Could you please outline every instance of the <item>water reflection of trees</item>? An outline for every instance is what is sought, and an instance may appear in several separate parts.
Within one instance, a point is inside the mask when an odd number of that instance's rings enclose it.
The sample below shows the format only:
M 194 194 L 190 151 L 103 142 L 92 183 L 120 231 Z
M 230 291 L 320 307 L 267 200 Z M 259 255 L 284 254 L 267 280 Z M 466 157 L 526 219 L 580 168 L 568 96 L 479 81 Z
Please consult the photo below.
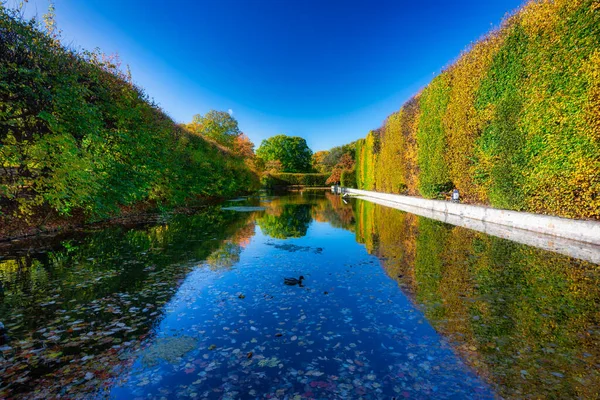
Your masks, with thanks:
M 10 350 L 4 351 L 0 369 L 3 379 L 0 383 L 0 397 L 4 398 L 16 395 L 35 398 L 55 398 L 65 388 L 80 395 L 94 391 L 114 372 L 113 368 L 121 363 L 120 353 L 140 345 L 140 339 L 151 333 L 151 328 L 162 315 L 162 307 L 176 291 L 181 280 L 195 265 L 204 260 L 223 244 L 235 246 L 237 255 L 254 234 L 254 224 L 248 214 L 219 212 L 213 208 L 195 215 L 176 216 L 161 225 L 131 229 L 115 227 L 72 237 L 46 246 L 50 248 L 40 253 L 3 249 L 0 259 L 0 278 L 4 284 L 4 296 L 0 296 L 0 319 L 8 329 L 11 337 Z M 94 379 L 84 379 L 87 372 L 93 375 Z
M 256 220 L 263 234 L 279 239 L 294 238 L 305 236 L 311 221 L 328 222 L 334 226 L 352 230 L 354 220 L 352 206 L 343 202 L 340 196 L 321 191 L 317 192 L 305 191 L 305 192 L 274 199 L 266 204 L 266 213 Z
M 468 363 L 495 385 L 501 396 L 512 398 L 597 398 L 600 394 L 600 373 L 596 367 L 600 359 L 599 331 L 600 278 L 598 266 L 472 231 L 361 201 L 355 203 L 354 211 L 336 195 L 306 194 L 272 199 L 265 213 L 257 213 L 257 222 L 264 233 L 276 237 L 298 237 L 305 234 L 312 218 L 355 231 L 358 241 L 365 244 L 368 251 L 379 256 L 386 271 L 422 310 L 435 328 L 452 342 Z M 237 261 L 243 248 L 253 236 L 255 227 L 250 214 L 210 211 L 200 215 L 175 217 L 165 224 L 139 229 L 111 228 L 67 240 L 43 253 L 0 254 L 0 279 L 7 284 L 4 297 L 0 299 L 0 320 L 9 327 L 13 350 L 4 354 L 0 397 L 10 397 L 17 392 L 28 398 L 34 388 L 43 388 L 48 398 L 56 397 L 62 386 L 73 385 L 70 389 L 86 394 L 98 386 L 96 379 L 108 379 L 126 342 L 135 347 L 161 316 L 161 308 L 177 289 L 178 283 L 192 267 L 205 260 L 214 268 L 228 267 Z M 96 378 L 85 382 L 85 372 L 92 372 Z M 128 329 L 121 329 L 116 323 L 125 324 Z M 95 358 L 83 360 L 87 354 Z
M 257 218 L 257 223 L 263 233 L 271 237 L 280 239 L 291 238 L 297 238 L 305 236 L 312 219 L 311 214 L 311 210 L 314 204 L 318 202 L 318 198 L 311 194 L 298 194 L 289 196 L 274 198 L 270 202 L 265 204 L 267 210 L 261 216 Z
M 321 222 L 328 222 L 333 226 L 343 228 L 349 230 L 354 230 L 354 213 L 351 204 L 345 203 L 341 196 L 326 191 L 322 200 L 316 203 L 312 210 L 312 216 L 314 220 Z
M 276 214 L 272 214 L 268 212 L 258 219 L 257 222 L 263 233 L 271 237 L 280 239 L 291 238 L 297 238 L 305 236 L 312 219 L 311 214 L 311 210 L 312 206 L 308 204 L 285 204 L 276 209 Z
M 436 329 L 450 339 L 468 362 L 495 385 L 501 396 L 516 398 L 597 398 L 600 394 L 600 373 L 596 367 L 600 359 L 599 333 L 600 275 L 597 265 L 538 249 L 365 202 L 357 201 L 356 206 L 356 239 L 365 244 L 368 251 L 380 257 L 387 272 L 419 306 Z
M 225 241 L 214 251 L 207 257 L 205 262 L 212 270 L 227 269 L 239 262 L 242 251 L 249 243 L 255 232 L 255 226 L 254 221 L 250 221 L 246 226 L 239 228 L 229 239 Z

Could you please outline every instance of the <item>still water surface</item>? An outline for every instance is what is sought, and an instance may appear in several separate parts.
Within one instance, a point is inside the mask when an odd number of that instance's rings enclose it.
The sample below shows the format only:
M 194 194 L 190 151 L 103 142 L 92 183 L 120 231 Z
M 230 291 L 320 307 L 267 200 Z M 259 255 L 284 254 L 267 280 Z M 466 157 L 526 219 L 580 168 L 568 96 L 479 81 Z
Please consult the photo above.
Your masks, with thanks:
M 597 398 L 600 394 L 600 266 L 359 200 L 347 203 L 328 193 L 308 191 L 300 194 L 233 201 L 225 205 L 235 209 L 210 208 L 192 216 L 172 216 L 144 226 L 118 226 L 0 247 L 0 319 L 8 330 L 0 346 L 0 398 L 113 398 L 117 399 L 176 398 L 220 399 L 255 398 L 289 399 L 372 398 Z M 284 285 L 284 278 L 304 276 L 303 287 Z

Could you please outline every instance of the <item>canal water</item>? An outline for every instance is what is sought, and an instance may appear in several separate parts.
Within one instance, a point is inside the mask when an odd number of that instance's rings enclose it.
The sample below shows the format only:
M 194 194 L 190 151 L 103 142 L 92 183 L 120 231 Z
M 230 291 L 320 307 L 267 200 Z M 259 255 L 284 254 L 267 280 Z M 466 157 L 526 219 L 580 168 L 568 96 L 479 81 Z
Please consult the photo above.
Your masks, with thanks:
M 600 266 L 360 200 L 345 200 L 326 192 L 307 192 L 236 200 L 189 215 L 164 216 L 144 225 L 114 226 L 0 245 L 0 322 L 0 398 L 229 399 L 391 399 L 598 398 L 600 394 Z M 302 285 L 285 285 L 284 279 L 302 277 Z

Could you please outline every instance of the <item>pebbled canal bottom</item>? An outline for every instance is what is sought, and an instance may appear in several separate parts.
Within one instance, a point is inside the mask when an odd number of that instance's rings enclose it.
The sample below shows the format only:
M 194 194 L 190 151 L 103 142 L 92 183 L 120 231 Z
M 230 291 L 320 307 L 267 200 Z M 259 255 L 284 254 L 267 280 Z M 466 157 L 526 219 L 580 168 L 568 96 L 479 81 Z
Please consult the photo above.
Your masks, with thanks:
M 199 265 L 191 271 L 165 309 L 165 316 L 156 328 L 156 337 L 124 368 L 111 390 L 100 395 L 118 399 L 153 398 L 236 399 L 241 398 L 314 399 L 495 398 L 492 390 L 468 368 L 401 291 L 396 282 L 386 275 L 377 258 L 368 254 L 364 247 L 356 242 L 354 234 L 324 222 L 312 221 L 304 237 L 277 239 L 264 235 L 257 225 L 254 234 L 232 260 L 226 254 L 216 263 Z M 284 277 L 305 276 L 304 287 L 283 285 Z

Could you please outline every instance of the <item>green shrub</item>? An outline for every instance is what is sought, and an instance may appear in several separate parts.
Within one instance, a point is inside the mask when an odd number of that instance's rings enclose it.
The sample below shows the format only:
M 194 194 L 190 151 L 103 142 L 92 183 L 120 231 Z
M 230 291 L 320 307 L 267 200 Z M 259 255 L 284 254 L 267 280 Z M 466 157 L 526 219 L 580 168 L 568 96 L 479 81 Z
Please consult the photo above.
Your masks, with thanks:
M 525 154 L 526 134 L 519 125 L 519 121 L 523 107 L 521 89 L 525 75 L 526 37 L 521 27 L 516 25 L 511 31 L 500 50 L 495 56 L 487 74 L 480 86 L 475 103 L 477 109 L 490 108 L 492 117 L 476 142 L 475 151 L 475 170 L 476 182 L 486 188 L 491 205 L 502 208 L 523 209 L 523 198 L 522 187 L 523 173 L 528 169 Z

